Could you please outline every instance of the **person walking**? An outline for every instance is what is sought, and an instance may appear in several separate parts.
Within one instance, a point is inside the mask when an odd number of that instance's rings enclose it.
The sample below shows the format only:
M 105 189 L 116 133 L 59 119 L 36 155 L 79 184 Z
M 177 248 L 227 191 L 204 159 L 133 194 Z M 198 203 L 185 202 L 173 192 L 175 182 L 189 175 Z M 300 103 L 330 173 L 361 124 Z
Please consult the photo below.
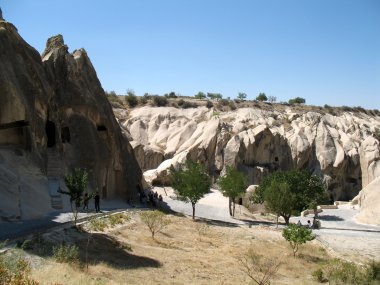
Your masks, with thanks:
M 94 197 L 95 203 L 95 210 L 97 213 L 100 212 L 100 196 L 98 191 L 97 191 Z

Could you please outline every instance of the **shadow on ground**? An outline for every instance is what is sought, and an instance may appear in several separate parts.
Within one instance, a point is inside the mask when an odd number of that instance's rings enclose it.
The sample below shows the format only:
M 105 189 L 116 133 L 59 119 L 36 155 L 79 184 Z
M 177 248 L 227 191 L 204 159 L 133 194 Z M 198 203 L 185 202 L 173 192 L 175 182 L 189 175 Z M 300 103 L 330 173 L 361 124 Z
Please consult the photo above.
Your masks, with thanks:
M 344 219 L 338 216 L 334 215 L 320 215 L 322 216 L 318 216 L 318 219 L 322 221 L 343 221 Z
M 131 245 L 119 241 L 115 238 L 103 233 L 93 233 L 81 232 L 74 229 L 70 229 L 66 231 L 65 237 L 67 238 L 64 243 L 70 245 L 75 244 L 79 249 L 79 259 L 82 264 L 89 264 L 93 265 L 101 263 L 105 263 L 111 267 L 119 269 L 131 269 L 147 267 L 152 267 L 157 268 L 161 267 L 161 263 L 157 260 L 143 256 L 134 255 Z M 59 237 L 52 240 L 46 240 L 39 235 L 35 235 L 31 240 L 22 240 L 18 241 L 17 246 L 33 254 L 43 257 L 53 257 L 53 248 L 62 244 L 63 240 Z M 62 235 L 61 231 L 58 235 Z
M 154 267 L 156 268 L 161 267 L 161 263 L 157 260 L 147 257 L 135 255 L 130 251 L 133 251 L 128 244 L 121 243 L 116 239 L 105 234 L 95 233 L 91 235 L 86 233 L 85 239 L 82 239 L 76 243 L 80 249 L 80 256 L 81 262 L 86 263 L 86 249 L 87 247 L 88 258 L 87 262 L 90 264 L 104 263 L 115 268 L 122 269 L 131 269 L 145 267 Z

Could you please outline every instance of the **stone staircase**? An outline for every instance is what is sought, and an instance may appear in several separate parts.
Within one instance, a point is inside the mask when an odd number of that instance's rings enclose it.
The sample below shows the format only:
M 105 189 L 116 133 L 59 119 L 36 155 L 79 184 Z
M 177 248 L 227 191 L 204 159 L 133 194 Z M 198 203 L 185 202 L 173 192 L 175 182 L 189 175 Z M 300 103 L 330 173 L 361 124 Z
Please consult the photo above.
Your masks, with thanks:
M 62 168 L 63 164 L 60 156 L 57 152 L 52 149 L 48 149 L 47 175 L 49 192 L 51 200 L 51 207 L 58 210 L 63 208 L 62 194 L 57 191 L 60 189 L 60 182 L 62 175 Z

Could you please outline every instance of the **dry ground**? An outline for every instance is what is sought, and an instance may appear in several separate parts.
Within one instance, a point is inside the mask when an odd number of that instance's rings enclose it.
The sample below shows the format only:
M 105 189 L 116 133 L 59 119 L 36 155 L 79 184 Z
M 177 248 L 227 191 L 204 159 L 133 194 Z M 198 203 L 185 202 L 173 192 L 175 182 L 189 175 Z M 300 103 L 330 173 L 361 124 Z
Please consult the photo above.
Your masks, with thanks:
M 34 263 L 36 268 L 32 271 L 33 277 L 45 284 L 102 284 L 249 284 L 250 280 L 241 269 L 238 259 L 251 246 L 257 253 L 282 261 L 282 266 L 271 284 L 319 284 L 312 281 L 311 273 L 322 263 L 330 258 L 325 249 L 315 240 L 301 249 L 300 257 L 293 258 L 290 247 L 281 236 L 281 232 L 264 227 L 252 227 L 231 225 L 223 223 L 207 223 L 203 221 L 193 221 L 187 217 L 168 215 L 172 223 L 163 232 L 157 234 L 155 239 L 152 239 L 149 230 L 140 220 L 138 213 L 134 213 L 131 220 L 116 229 L 103 233 L 77 233 L 73 230 L 51 234 L 45 238 L 56 241 L 63 239 L 69 242 L 75 241 L 80 247 L 82 263 L 86 263 L 85 253 L 88 237 L 91 237 L 88 248 L 88 267 L 55 263 L 50 257 Z

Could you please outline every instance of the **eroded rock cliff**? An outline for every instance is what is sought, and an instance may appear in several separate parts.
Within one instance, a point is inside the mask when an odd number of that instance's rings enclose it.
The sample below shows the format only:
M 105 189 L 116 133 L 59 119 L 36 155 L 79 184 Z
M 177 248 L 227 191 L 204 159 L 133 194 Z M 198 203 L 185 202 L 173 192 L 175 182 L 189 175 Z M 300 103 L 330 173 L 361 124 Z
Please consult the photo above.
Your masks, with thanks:
M 50 205 L 50 195 L 57 196 L 56 190 L 59 186 L 64 187 L 62 176 L 74 167 L 86 168 L 89 173 L 89 191 L 98 190 L 103 198 L 118 197 L 128 199 L 135 196 L 138 186 L 141 182 L 141 171 L 127 138 L 118 124 L 88 56 L 83 48 L 69 53 L 61 35 L 50 38 L 41 57 L 37 51 L 25 42 L 11 23 L 0 19 L 0 181 L 1 205 L 7 205 L 7 214 L 2 206 L 1 216 L 20 217 L 21 209 L 26 209 L 37 200 L 45 202 L 44 213 L 53 207 L 60 208 L 60 204 Z M 27 196 L 26 192 L 33 193 L 34 200 L 20 199 Z M 30 163 L 29 167 L 20 168 L 15 161 L 20 161 L 24 164 Z M 39 175 L 30 175 L 29 173 L 39 169 Z M 25 175 L 29 176 L 25 181 Z
M 271 111 L 257 108 L 239 108 L 235 111 L 221 112 L 203 107 L 191 109 L 180 109 L 169 107 L 144 107 L 133 109 L 127 118 L 119 115 L 120 122 L 129 131 L 132 145 L 137 151 L 137 157 L 142 168 L 147 169 L 156 168 L 164 161 L 170 159 L 170 164 L 175 166 L 187 159 L 197 160 L 206 164 L 211 174 L 217 177 L 223 170 L 226 165 L 233 165 L 244 171 L 248 176 L 251 184 L 258 184 L 265 174 L 276 170 L 307 169 L 323 178 L 326 184 L 332 200 L 349 200 L 358 194 L 359 190 L 380 175 L 379 141 L 374 137 L 376 129 L 380 128 L 380 117 L 360 113 L 344 112 L 339 115 L 334 115 L 305 110 L 304 112 L 293 112 L 291 106 L 278 108 L 273 103 Z M 163 169 L 161 165 L 158 172 L 150 171 L 149 178 L 155 183 L 160 183 L 160 174 Z

